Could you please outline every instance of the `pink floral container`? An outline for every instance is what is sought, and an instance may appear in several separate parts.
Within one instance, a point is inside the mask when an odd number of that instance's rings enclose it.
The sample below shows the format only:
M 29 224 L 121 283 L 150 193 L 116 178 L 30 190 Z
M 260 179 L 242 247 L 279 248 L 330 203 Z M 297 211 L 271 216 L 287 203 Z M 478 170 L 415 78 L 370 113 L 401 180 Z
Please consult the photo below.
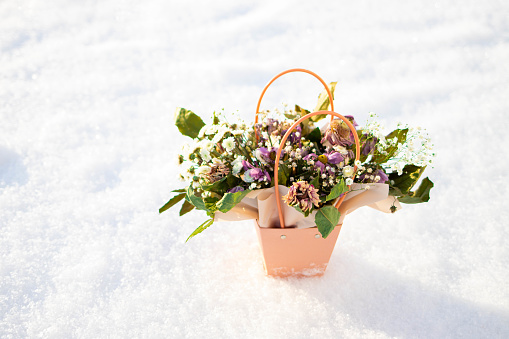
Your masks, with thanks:
M 282 148 L 279 147 L 275 161 L 274 172 L 275 190 L 279 219 L 281 227 L 275 228 L 260 227 L 257 220 L 254 221 L 262 255 L 264 267 L 267 275 L 283 277 L 292 276 L 302 277 L 309 276 L 320 276 L 324 274 L 341 230 L 342 224 L 337 225 L 325 240 L 316 227 L 304 228 L 285 227 L 284 218 L 281 207 L 281 198 L 278 185 L 278 171 Z M 319 76 L 312 72 L 304 69 L 291 69 L 279 74 L 270 81 L 263 90 L 258 102 L 255 124 L 258 120 L 258 114 L 261 101 L 268 87 L 279 77 L 290 72 L 303 72 L 313 75 L 323 84 L 329 96 L 331 111 L 321 111 L 310 113 L 302 117 L 291 126 L 281 140 L 283 145 L 292 131 L 304 120 L 319 114 L 331 115 L 331 120 L 335 117 L 344 121 L 353 133 L 356 144 L 356 161 L 360 155 L 360 146 L 355 128 L 348 120 L 341 115 L 333 111 L 333 102 L 331 93 L 327 85 Z M 334 205 L 338 209 L 345 196 L 344 194 Z

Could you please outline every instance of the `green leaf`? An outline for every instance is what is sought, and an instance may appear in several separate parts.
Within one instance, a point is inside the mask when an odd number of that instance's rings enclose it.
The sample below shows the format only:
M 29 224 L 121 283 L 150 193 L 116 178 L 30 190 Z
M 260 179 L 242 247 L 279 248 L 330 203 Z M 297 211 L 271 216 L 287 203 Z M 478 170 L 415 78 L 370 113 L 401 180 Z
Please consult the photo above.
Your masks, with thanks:
M 397 129 L 393 131 L 386 136 L 386 139 L 392 139 L 397 136 L 397 143 L 387 148 L 386 149 L 387 154 L 381 154 L 376 151 L 371 161 L 379 164 L 383 164 L 384 163 L 394 156 L 398 148 L 398 143 L 404 143 L 406 140 L 408 129 L 407 128 L 403 129 Z
M 303 136 L 307 136 L 314 128 L 312 120 L 311 122 L 312 117 L 311 119 L 307 119 L 302 121 L 301 123 L 301 127 L 302 127 L 301 133 Z M 288 116 L 286 117 L 290 119 L 301 118 L 311 112 L 297 105 L 295 105 L 295 114 L 293 114 L 293 117 Z
M 278 184 L 281 185 L 286 186 L 287 184 L 288 179 L 290 175 L 290 169 L 286 166 L 282 164 L 279 165 L 278 174 Z
M 297 105 L 295 105 L 295 112 L 299 114 L 297 115 L 300 115 L 300 117 L 304 116 L 310 113 L 310 111 L 303 108 Z
M 196 138 L 198 135 L 200 130 L 205 124 L 200 117 L 191 111 L 186 109 L 177 107 L 175 114 L 175 124 L 178 128 L 181 133 L 192 138 Z
M 230 174 L 226 177 L 228 188 L 229 189 L 235 187 L 242 183 L 242 180 L 236 176 Z
M 217 209 L 216 203 L 220 200 L 219 198 L 215 197 L 207 197 L 203 199 L 205 206 L 205 207 L 209 213 L 210 212 L 214 213 Z
M 213 125 L 218 125 L 220 123 L 220 119 L 217 116 L 215 110 L 213 113 Z
M 235 205 L 241 201 L 251 190 L 246 190 L 233 193 L 226 193 L 221 200 L 219 200 L 216 204 L 217 208 L 220 212 L 225 213 L 232 209 Z
M 161 213 L 165 211 L 170 208 L 183 199 L 186 195 L 187 194 L 178 194 L 170 199 L 166 204 L 159 209 L 159 213 Z
M 184 203 L 183 203 L 179 213 L 179 216 L 183 216 L 185 214 L 189 212 L 195 208 L 195 206 L 190 203 L 186 200 L 184 200 Z
M 202 232 L 207 228 L 213 224 L 214 220 L 215 219 L 211 219 L 207 220 L 203 223 L 187 238 L 186 243 L 193 237 L 198 234 Z
M 310 183 L 314 188 L 319 190 L 320 189 L 320 185 L 319 178 L 321 174 L 320 171 L 319 167 L 318 170 L 318 175 L 314 178 L 313 179 Z
M 228 188 L 227 177 L 224 177 L 219 180 L 211 184 L 202 186 L 203 190 L 215 192 L 219 194 L 221 194 L 225 193 Z
M 315 222 L 317 226 L 319 231 L 324 239 L 333 231 L 334 227 L 338 224 L 340 217 L 340 212 L 333 206 L 329 205 L 323 207 L 318 210 L 315 216 Z
M 399 188 L 395 187 L 394 187 L 390 185 L 389 188 L 389 196 L 399 197 L 400 196 L 404 196 L 404 195 Z
M 301 213 L 306 217 L 310 216 L 308 215 L 313 211 L 311 210 L 307 209 L 305 213 L 303 210 L 298 206 L 300 205 L 290 205 L 293 207 L 299 212 Z
M 207 207 L 206 209 L 205 204 L 201 198 L 195 195 L 192 187 L 191 184 L 187 189 L 187 193 L 185 197 L 187 201 L 194 205 L 197 209 L 202 210 L 207 210 Z
M 413 204 L 425 202 L 428 202 L 430 198 L 430 189 L 434 186 L 433 182 L 426 177 L 421 183 L 415 192 L 409 192 L 408 195 L 398 198 L 399 202 L 409 204 Z
M 186 192 L 186 188 L 184 188 L 180 189 L 172 190 L 171 192 L 181 193 L 185 193 Z
M 242 183 L 242 180 L 235 176 L 231 174 L 228 174 L 228 175 L 217 181 L 212 184 L 204 186 L 203 187 L 204 190 L 214 192 L 220 195 L 221 195 L 225 194 L 227 190 L 232 188 Z
M 331 190 L 330 194 L 328 196 L 327 194 L 326 201 L 328 201 L 333 200 L 337 198 L 342 194 L 349 191 L 349 189 L 347 185 L 345 183 L 344 179 L 340 179 L 342 180 L 334 186 Z
M 403 169 L 402 175 L 398 175 L 397 173 L 393 173 L 389 174 L 389 181 L 392 188 L 393 194 L 396 188 L 400 191 L 401 195 L 405 195 L 409 192 L 419 179 L 424 170 L 427 166 L 421 167 L 413 165 L 406 165 Z
M 322 137 L 320 129 L 317 127 L 311 131 L 306 137 L 306 138 L 312 142 L 316 142 L 318 143 L 321 141 Z
M 330 100 L 328 94 L 326 90 L 323 90 L 320 94 L 318 98 L 317 106 L 315 107 L 314 111 L 327 110 L 329 110 L 330 102 Z M 337 82 L 331 82 L 328 86 L 330 90 L 333 97 L 334 99 L 334 93 Z M 317 121 L 319 120 L 315 120 L 313 121 Z

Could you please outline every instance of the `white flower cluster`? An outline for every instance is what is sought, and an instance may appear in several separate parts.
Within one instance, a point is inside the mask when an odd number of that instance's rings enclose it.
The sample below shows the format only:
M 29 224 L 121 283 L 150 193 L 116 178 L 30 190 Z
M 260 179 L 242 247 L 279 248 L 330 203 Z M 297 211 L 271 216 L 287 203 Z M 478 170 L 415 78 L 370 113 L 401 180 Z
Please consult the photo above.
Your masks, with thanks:
M 406 142 L 402 144 L 398 144 L 398 149 L 393 159 L 389 162 L 391 170 L 396 171 L 401 175 L 403 168 L 406 164 L 410 164 L 422 167 L 432 164 L 435 153 L 433 153 L 433 145 L 430 138 L 426 132 L 419 127 L 415 128 L 409 128 L 407 136 Z
M 239 174 L 242 168 L 243 168 L 242 161 L 245 160 L 245 157 L 240 155 L 236 157 L 236 158 L 232 163 L 232 168 L 233 166 L 232 173 L 235 175 Z
M 383 124 L 377 121 L 378 116 L 374 113 L 370 113 L 366 125 L 362 130 L 378 139 L 376 146 L 379 153 L 383 154 L 387 154 L 387 149 L 391 147 L 398 147 L 396 152 L 383 167 L 401 175 L 403 170 L 404 166 L 410 164 L 422 167 L 431 164 L 432 160 L 435 155 L 432 150 L 433 146 L 429 137 L 421 127 L 411 128 L 398 123 L 398 129 L 408 128 L 408 132 L 404 143 L 398 143 L 398 137 L 387 139 L 384 133 L 384 128 Z
M 369 117 L 365 126 L 364 128 L 363 126 L 363 131 L 377 138 L 380 144 L 384 145 L 386 142 L 384 131 L 384 125 L 376 119 L 378 118 L 377 114 L 370 112 Z

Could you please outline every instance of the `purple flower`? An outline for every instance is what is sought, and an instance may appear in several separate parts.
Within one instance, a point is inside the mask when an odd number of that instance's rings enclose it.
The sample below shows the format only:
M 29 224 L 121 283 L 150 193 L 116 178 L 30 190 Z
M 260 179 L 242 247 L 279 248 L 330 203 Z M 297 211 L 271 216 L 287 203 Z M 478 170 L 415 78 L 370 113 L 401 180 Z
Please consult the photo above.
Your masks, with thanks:
M 327 141 L 332 145 L 338 145 L 346 147 L 352 145 L 354 142 L 354 138 L 352 133 L 347 125 L 342 121 L 338 119 L 335 119 L 330 122 L 328 127 L 323 138 L 322 137 L 321 143 L 323 144 Z
M 277 137 L 278 136 L 282 137 L 288 130 L 292 123 L 286 122 L 281 122 L 275 119 L 271 118 L 267 118 L 263 123 L 258 123 L 254 126 L 256 133 L 259 137 L 259 141 L 263 144 L 267 141 L 267 138 L 263 138 L 262 131 L 266 131 L 269 138 L 273 136 Z M 301 140 L 302 132 L 302 128 L 299 124 L 292 132 L 287 139 L 291 144 L 295 144 L 300 147 L 302 145 Z
M 266 121 L 266 123 L 268 128 L 268 132 L 267 130 L 269 137 L 274 132 L 278 131 L 279 127 L 280 124 L 278 120 L 272 118 L 268 118 Z
M 309 153 L 309 154 L 303 157 L 303 160 L 307 161 L 311 160 L 315 160 L 317 159 L 317 155 L 314 153 Z
M 365 155 L 369 155 L 373 150 L 378 140 L 376 137 L 374 137 L 370 139 L 364 142 L 364 143 L 362 146 L 362 154 Z M 365 137 L 367 137 L 367 134 L 364 134 Z
M 287 195 L 282 197 L 283 201 L 290 206 L 296 206 L 300 208 L 303 212 L 309 211 L 314 207 L 319 207 L 320 197 L 319 199 L 318 190 L 314 186 L 305 181 L 298 181 L 291 186 L 288 191 Z
M 342 154 L 338 152 L 330 152 L 326 154 L 328 162 L 329 163 L 334 164 L 338 164 L 343 161 L 344 161 L 344 158 Z
M 319 156 L 313 153 L 306 155 L 303 159 L 307 161 L 312 160 L 314 161 L 314 165 L 315 169 L 318 168 L 320 169 L 321 173 L 324 173 L 326 168 L 326 164 L 330 163 L 331 164 L 335 165 L 340 163 L 340 162 L 344 161 L 344 157 L 338 152 L 337 152 L 331 151 L 333 152 L 326 153 Z M 333 173 L 329 168 L 329 174 Z
M 227 193 L 233 193 L 240 192 L 246 190 L 242 187 L 240 186 L 236 186 L 232 188 L 228 190 L 227 189 Z
M 380 183 L 384 183 L 388 181 L 389 179 L 385 172 L 383 170 L 379 169 L 376 173 L 380 178 L 381 179 L 376 182 Z
M 299 124 L 292 132 L 287 139 L 291 144 L 295 144 L 299 146 L 297 147 L 301 147 L 301 142 L 302 128 Z M 284 129 L 281 133 L 282 137 L 288 130 L 287 128 L 285 131 Z M 290 127 L 289 125 L 288 128 Z
M 325 166 L 324 162 L 320 161 L 319 160 L 319 156 L 318 156 L 314 153 L 310 153 L 304 157 L 303 160 L 308 161 L 313 160 L 314 162 L 314 167 L 315 169 L 318 168 L 322 171 L 320 172 L 323 173 L 325 168 Z
M 242 162 L 243 170 L 246 171 L 249 169 L 251 169 L 255 167 L 248 162 L 244 160 L 242 160 Z
M 244 176 L 243 180 L 246 182 L 251 183 L 249 182 L 260 181 L 258 182 L 265 181 L 270 182 L 271 180 L 269 173 L 265 170 L 260 169 L 248 164 L 251 168 L 247 170 L 244 174 Z
M 352 124 L 355 127 L 359 126 L 358 125 L 355 120 L 353 116 L 351 115 L 345 115 L 344 117 L 348 119 Z
M 265 147 L 261 147 L 257 149 L 253 152 L 258 160 L 265 164 L 274 163 L 277 149 L 276 148 L 274 152 L 274 148 L 271 147 L 271 151 Z

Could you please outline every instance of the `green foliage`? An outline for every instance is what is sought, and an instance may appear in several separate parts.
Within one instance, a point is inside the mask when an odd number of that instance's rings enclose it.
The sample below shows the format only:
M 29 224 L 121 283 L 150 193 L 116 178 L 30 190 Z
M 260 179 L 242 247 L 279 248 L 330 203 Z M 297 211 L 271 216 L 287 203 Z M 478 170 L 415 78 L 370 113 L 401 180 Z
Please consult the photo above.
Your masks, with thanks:
M 183 216 L 185 214 L 189 212 L 195 208 L 194 205 L 193 205 L 186 200 L 185 199 L 180 210 L 179 215 L 179 216 Z
M 196 138 L 198 135 L 200 130 L 205 124 L 200 117 L 191 111 L 183 108 L 177 108 L 175 112 L 175 124 L 178 128 L 181 133 L 192 138 Z
M 315 222 L 317 226 L 319 231 L 324 239 L 331 233 L 334 228 L 338 223 L 340 218 L 340 212 L 333 206 L 329 205 L 323 207 L 318 210 L 315 216 Z
M 321 172 L 319 168 L 318 169 L 317 168 L 318 172 L 318 173 L 316 177 L 311 180 L 310 184 L 313 185 L 314 188 L 319 190 L 320 188 L 320 182 L 319 180 L 320 176 L 320 172 Z
M 402 196 L 407 195 L 414 185 L 416 184 L 426 167 L 427 166 L 421 167 L 413 165 L 407 165 L 403 168 L 402 175 L 398 175 L 397 173 L 393 173 L 389 174 L 390 191 L 389 194 L 393 196 Z
M 220 123 L 220 119 L 217 116 L 216 112 L 214 110 L 213 115 L 213 120 L 212 124 L 214 125 L 218 125 Z
M 213 216 L 213 214 L 217 209 L 216 203 L 220 200 L 218 197 L 205 197 L 207 198 L 203 198 L 203 202 L 204 202 L 207 213 L 211 213 Z
M 207 228 L 213 224 L 214 220 L 212 217 L 211 219 L 207 220 L 203 223 L 187 238 L 186 243 L 193 237 L 198 234 L 202 232 Z
M 184 193 L 180 193 L 182 194 L 178 194 L 170 199 L 166 204 L 159 209 L 159 213 L 161 213 L 165 211 L 170 208 L 183 199 L 187 195 Z
M 316 113 L 316 111 L 325 110 L 329 110 L 330 102 L 330 100 L 328 94 L 326 90 L 324 90 L 319 94 L 317 105 L 314 110 Z M 328 85 L 334 100 L 334 93 L 337 82 L 332 82 Z M 319 119 L 317 120 L 313 120 L 316 121 L 321 120 Z M 314 116 L 317 117 L 319 116 Z
M 322 137 L 320 129 L 317 127 L 311 131 L 306 137 L 306 138 L 312 142 L 314 142 L 318 143 L 321 141 Z
M 294 109 L 297 114 L 301 117 L 306 115 L 310 113 L 310 111 L 299 106 L 300 105 L 295 105 L 295 109 Z
M 223 177 L 223 178 L 211 184 L 202 186 L 203 190 L 214 192 L 218 194 L 222 194 L 226 192 L 229 188 L 228 182 L 227 181 L 227 177 Z
M 251 190 L 243 190 L 245 191 L 241 191 L 233 193 L 226 193 L 216 204 L 217 208 L 220 212 L 225 213 L 232 209 L 235 205 L 241 201 Z
M 290 175 L 290 169 L 286 165 L 282 164 L 279 165 L 278 174 L 278 184 L 281 185 L 286 186 Z
M 309 215 L 312 211 L 313 210 L 308 210 L 304 211 L 298 206 L 300 205 L 292 205 L 292 207 L 294 207 L 297 211 L 301 213 L 306 217 L 310 216 Z
M 426 177 L 421 183 L 415 192 L 411 191 L 406 195 L 397 199 L 402 203 L 411 204 L 421 203 L 424 202 L 428 202 L 430 198 L 430 189 L 434 186 L 433 182 Z
M 227 190 L 236 186 L 241 183 L 243 183 L 241 179 L 231 174 L 228 174 L 228 175 L 217 181 L 212 184 L 203 186 L 202 187 L 204 190 L 216 193 L 220 195 L 221 195 L 225 194 Z
M 344 180 L 345 179 L 341 179 L 341 181 L 334 186 L 331 190 L 330 194 L 328 196 L 327 194 L 326 201 L 328 201 L 333 200 L 339 197 L 340 195 L 349 191 L 349 189 Z
M 398 148 L 398 143 L 404 143 L 406 140 L 408 129 L 407 128 L 403 129 L 397 129 L 388 134 L 386 137 L 387 140 L 397 137 L 397 143 L 394 144 L 386 149 L 387 154 L 381 154 L 376 151 L 371 161 L 378 164 L 382 164 L 386 162 L 393 157 L 396 152 Z
M 242 180 L 239 178 L 231 174 L 230 174 L 226 176 L 227 183 L 229 188 L 232 188 L 242 183 Z
M 297 114 L 291 114 L 293 115 L 286 114 L 287 118 L 294 119 L 299 119 L 299 118 L 304 116 L 309 113 L 311 112 L 297 105 L 296 104 L 294 109 L 296 113 Z M 312 131 L 313 127 L 310 119 L 305 120 L 301 122 L 302 131 L 301 131 L 303 136 L 307 135 Z
M 186 200 L 192 204 L 199 210 L 207 210 L 207 209 L 204 202 L 201 197 L 194 195 L 194 191 L 191 185 L 187 188 L 187 193 L 185 197 Z

